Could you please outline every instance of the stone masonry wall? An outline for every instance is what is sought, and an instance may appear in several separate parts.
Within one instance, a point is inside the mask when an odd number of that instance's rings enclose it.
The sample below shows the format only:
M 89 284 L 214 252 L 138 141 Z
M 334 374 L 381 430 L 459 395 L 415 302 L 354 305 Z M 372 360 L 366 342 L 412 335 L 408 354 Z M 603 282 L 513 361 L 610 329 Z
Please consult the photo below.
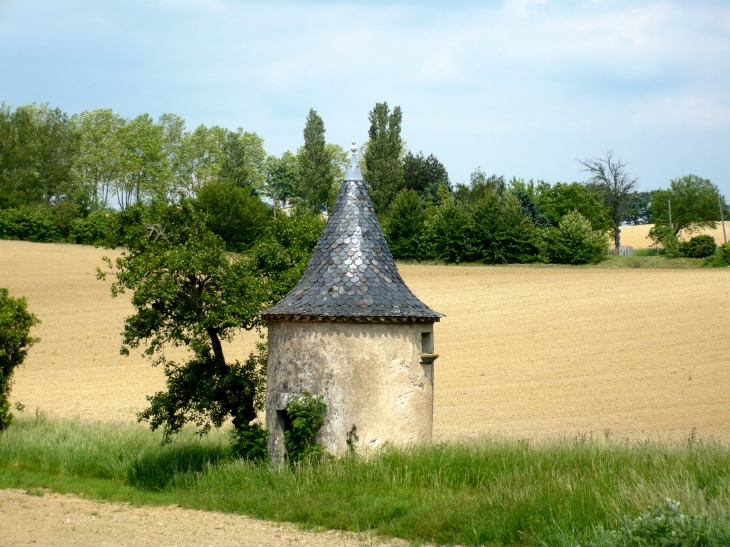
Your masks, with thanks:
M 290 401 L 306 389 L 314 395 L 322 395 L 327 405 L 327 415 L 318 439 L 331 454 L 342 455 L 347 449 L 347 434 L 355 424 L 359 439 L 357 450 L 378 447 L 384 443 L 403 444 L 431 440 L 433 424 L 433 369 L 421 363 L 421 333 L 433 333 L 433 324 L 374 324 L 271 322 L 268 326 L 269 351 L 267 389 L 267 424 L 270 433 L 269 449 L 274 459 L 284 458 L 283 424 L 277 411 L 284 410 Z

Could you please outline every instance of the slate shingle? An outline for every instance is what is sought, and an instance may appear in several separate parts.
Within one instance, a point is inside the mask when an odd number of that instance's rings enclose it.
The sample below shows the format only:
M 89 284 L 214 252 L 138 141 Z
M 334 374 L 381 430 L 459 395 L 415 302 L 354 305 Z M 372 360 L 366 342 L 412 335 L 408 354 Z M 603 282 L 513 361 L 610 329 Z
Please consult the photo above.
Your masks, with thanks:
M 399 274 L 375 214 L 354 154 L 353 159 L 341 187 L 324 230 L 319 240 L 305 272 L 295 288 L 275 305 L 260 315 L 266 320 L 284 320 L 292 316 L 317 317 L 333 320 L 337 318 L 386 318 L 393 320 L 431 322 L 438 321 L 443 316 L 422 303 L 408 288 Z

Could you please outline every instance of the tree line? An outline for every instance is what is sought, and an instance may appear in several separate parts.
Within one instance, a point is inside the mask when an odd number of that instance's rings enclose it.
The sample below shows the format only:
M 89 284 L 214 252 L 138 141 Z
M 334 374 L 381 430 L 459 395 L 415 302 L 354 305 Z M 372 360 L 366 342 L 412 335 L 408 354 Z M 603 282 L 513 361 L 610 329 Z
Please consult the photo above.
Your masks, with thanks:
M 278 156 L 265 153 L 263 138 L 254 132 L 201 125 L 189 131 L 182 117 L 167 113 L 155 120 L 145 113 L 129 120 L 106 108 L 71 115 L 43 103 L 12 108 L 4 102 L 0 110 L 0 237 L 48 241 L 63 239 L 80 243 L 100 242 L 112 216 L 134 205 L 152 209 L 192 198 L 229 250 L 245 251 L 263 234 L 286 198 L 298 209 L 318 213 L 327 211 L 332 205 L 348 161 L 346 150 L 327 142 L 324 120 L 312 108 L 306 118 L 301 147 Z M 669 249 L 680 232 L 713 226 L 719 218 L 718 200 L 727 212 L 727 204 L 710 180 L 690 175 L 672 180 L 668 189 L 640 193 L 625 164 L 609 150 L 605 158 L 581 160 L 589 180 L 555 184 L 489 175 L 477 167 L 467 184 L 450 182 L 448 171 L 435 155 L 409 151 L 401 135 L 402 109 L 378 102 L 369 114 L 368 141 L 361 146 L 361 167 L 373 204 L 396 258 L 435 259 L 453 262 L 480 261 L 490 263 L 544 261 L 577 263 L 601 260 L 611 234 L 616 250 L 620 245 L 620 225 L 653 223 L 660 227 L 652 233 L 655 243 Z M 668 204 L 672 204 L 671 230 Z

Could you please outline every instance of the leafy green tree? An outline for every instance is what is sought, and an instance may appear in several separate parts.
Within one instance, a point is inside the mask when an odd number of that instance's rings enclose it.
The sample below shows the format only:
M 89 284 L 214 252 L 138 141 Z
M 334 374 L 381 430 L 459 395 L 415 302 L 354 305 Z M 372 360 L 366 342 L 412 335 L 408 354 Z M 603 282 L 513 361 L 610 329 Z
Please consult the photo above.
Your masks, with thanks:
M 122 210 L 133 204 L 142 204 L 146 200 L 164 196 L 167 192 L 165 188 L 160 187 L 160 182 L 164 181 L 163 152 L 163 128 L 155 123 L 148 114 L 142 114 L 130 121 L 126 121 L 119 127 L 118 138 L 120 149 L 120 156 L 119 169 L 114 187 L 118 203 Z
M 9 398 L 13 374 L 16 368 L 22 364 L 30 347 L 40 340 L 29 335 L 32 327 L 40 323 L 39 319 L 27 310 L 27 302 L 25 298 L 11 298 L 7 289 L 0 287 L 0 431 L 6 428 L 12 421 Z
M 586 171 L 592 176 L 588 186 L 593 189 L 609 213 L 609 217 L 613 222 L 615 254 L 619 254 L 620 244 L 620 224 L 631 195 L 637 184 L 637 178 L 630 176 L 626 170 L 626 164 L 619 159 L 614 159 L 612 150 L 608 150 L 605 158 L 587 159 L 580 162 Z
M 323 120 L 314 109 L 310 109 L 304 129 L 304 145 L 297 151 L 297 160 L 299 172 L 298 183 L 295 188 L 295 195 L 300 199 L 303 206 L 319 212 L 330 207 L 333 199 L 333 189 L 335 182 L 335 172 L 333 168 L 333 158 L 331 149 L 328 149 L 325 137 L 325 129 Z
M 531 197 L 529 198 L 535 199 L 539 193 L 539 188 L 544 187 L 549 187 L 549 184 L 541 180 L 535 181 L 531 178 L 527 183 L 523 179 L 519 179 L 513 176 L 507 184 L 507 190 L 513 193 L 524 193 Z
M 178 206 L 161 207 L 152 223 L 142 207 L 131 207 L 116 215 L 106 245 L 111 248 L 120 245 L 128 249 L 114 262 L 107 258 L 108 272 L 97 271 L 100 279 L 111 273 L 114 277 L 111 287 L 112 297 L 131 289 L 135 313 L 124 321 L 122 354 L 145 345 L 144 354 L 151 358 L 153 365 L 163 366 L 167 381 L 166 389 L 148 397 L 150 406 L 138 415 L 140 421 L 149 421 L 153 430 L 162 427 L 167 440 L 189 422 L 195 423 L 202 434 L 232 418 L 237 447 L 251 449 L 255 458 L 260 451 L 263 432 L 253 421 L 263 407 L 266 370 L 266 346 L 262 345 L 243 362 L 225 358 L 223 342 L 230 341 L 238 330 L 257 330 L 264 325 L 258 313 L 285 295 L 301 276 L 324 222 L 312 216 L 277 219 L 270 236 L 258 242 L 248 254 L 235 257 L 226 254 L 223 241 L 206 227 L 203 214 L 197 211 L 190 200 L 182 199 Z M 187 357 L 179 361 L 166 359 L 164 347 L 187 348 Z
M 76 119 L 80 137 L 79 154 L 74 158 L 73 173 L 83 200 L 88 202 L 91 210 L 106 209 L 115 184 L 119 177 L 122 169 L 121 165 L 122 159 L 121 154 L 120 129 L 125 121 L 110 109 L 98 109 L 93 111 L 81 113 Z
M 532 195 L 522 190 L 512 190 L 511 194 L 515 196 L 520 203 L 523 216 L 531 221 L 536 226 L 540 228 L 546 228 L 550 227 L 550 221 L 541 211 L 539 206 Z
M 669 189 L 653 191 L 650 209 L 650 221 L 656 225 L 669 226 L 669 205 L 667 201 L 671 200 L 671 208 L 672 226 L 675 236 L 684 231 L 690 234 L 704 228 L 715 228 L 720 216 L 718 200 L 718 189 L 708 180 L 691 174 L 671 180 Z M 725 199 L 722 195 L 720 199 L 726 219 L 729 210 Z
M 653 192 L 640 192 L 636 191 L 629 194 L 625 210 L 620 221 L 630 225 L 637 225 L 648 224 L 650 221 L 650 204 L 652 200 Z
M 281 157 L 271 156 L 267 157 L 266 174 L 266 195 L 274 201 L 274 206 L 278 207 L 279 201 L 293 196 L 295 190 L 299 183 L 300 174 L 296 156 L 289 151 L 285 151 Z
M 266 272 L 266 287 L 273 294 L 272 301 L 278 300 L 288 293 L 300 279 L 307 266 L 308 262 L 325 225 L 325 221 L 320 214 L 303 208 L 297 208 L 292 216 L 278 215 L 270 227 L 269 236 L 256 243 L 249 256 L 254 261 L 258 272 Z
M 165 113 L 160 116 L 157 123 L 161 131 L 162 170 L 159 183 L 162 191 L 166 196 L 168 202 L 173 202 L 181 191 L 180 182 L 184 177 L 183 160 L 184 162 L 183 141 L 186 134 L 186 124 L 184 118 L 171 113 Z
M 270 208 L 257 197 L 252 195 L 250 188 L 243 188 L 224 182 L 211 182 L 201 188 L 195 201 L 195 207 L 204 214 L 206 226 L 223 240 L 227 250 L 239 252 L 246 251 L 259 239 L 266 233 L 270 218 Z
M 597 263 L 605 258 L 609 240 L 606 231 L 594 230 L 590 221 L 584 217 L 577 211 L 572 211 L 565 215 L 561 220 L 558 227 L 549 229 L 547 236 L 547 252 L 550 262 L 569 264 L 576 264 Z
M 264 188 L 266 169 L 266 154 L 263 147 L 263 139 L 255 133 L 247 132 L 240 128 L 236 131 L 227 131 L 223 147 L 223 156 L 218 174 L 219 180 L 231 183 L 242 188 L 250 188 L 260 193 Z
M 495 175 L 488 176 L 478 167 L 470 176 L 469 192 L 465 200 L 470 203 L 474 203 L 490 195 L 500 195 L 505 191 L 506 185 L 504 177 Z
M 589 220 L 594 230 L 605 231 L 613 228 L 613 223 L 609 217 L 607 209 L 601 203 L 596 196 L 579 183 L 574 183 L 568 184 L 559 182 L 552 186 L 545 183 L 538 185 L 538 192 L 536 202 L 542 214 L 549 220 L 551 225 L 557 227 L 564 216 L 572 211 L 577 211 L 585 218 Z
M 4 103 L 0 107 L 0 207 L 46 204 L 52 204 L 65 199 L 73 192 L 71 173 L 72 160 L 78 147 L 78 134 L 70 118 L 58 108 L 53 109 L 47 104 L 38 105 L 34 104 L 16 108 L 14 111 Z
M 60 201 L 53 206 L 52 210 L 56 220 L 56 224 L 64 238 L 68 239 L 72 223 L 75 219 L 81 216 L 81 212 L 79 206 L 70 201 Z
M 438 207 L 432 207 L 428 210 L 428 214 L 425 226 L 422 250 L 425 258 L 434 258 L 448 262 L 458 263 L 473 260 L 475 255 L 473 245 L 473 220 L 468 210 L 456 202 L 452 196 L 446 196 Z
M 673 229 L 666 225 L 656 224 L 649 231 L 648 236 L 653 242 L 653 246 L 657 247 L 662 246 L 667 256 L 673 258 L 677 258 L 682 256 L 682 253 L 680 249 L 680 242 L 676 234 Z
M 506 193 L 502 196 L 492 193 L 488 193 L 472 206 L 471 212 L 473 225 L 472 243 L 474 250 L 475 258 L 487 263 L 518 263 L 531 262 L 537 260 L 538 250 L 534 242 L 536 229 L 531 220 L 523 215 L 522 205 L 517 197 L 510 193 Z
M 422 151 L 415 155 L 409 151 L 405 156 L 403 162 L 403 168 L 404 188 L 413 190 L 422 196 L 430 196 L 432 200 L 439 186 L 443 184 L 450 187 L 448 172 L 442 163 L 432 154 L 424 158 Z
M 179 206 L 163 208 L 155 224 L 148 223 L 141 207 L 130 207 L 118 215 L 107 245 L 112 247 L 119 243 L 128 249 L 115 262 L 105 259 L 114 278 L 111 287 L 112 297 L 131 289 L 135 313 L 124 321 L 122 354 L 129 354 L 130 350 L 146 344 L 144 354 L 153 359 L 153 365 L 163 366 L 167 381 L 167 389 L 147 398 L 151 405 L 139 414 L 139 419 L 149 421 L 153 430 L 162 427 L 167 440 L 187 422 L 193 422 L 204 434 L 212 427 L 219 427 L 230 417 L 237 431 L 247 430 L 263 404 L 263 388 L 265 380 L 265 354 L 262 346 L 258 355 L 252 354 L 243 362 L 226 360 L 223 343 L 230 340 L 239 329 L 256 330 L 262 325 L 257 313 L 280 295 L 272 293 L 266 281 L 267 273 L 256 270 L 256 261 L 249 258 L 231 258 L 226 255 L 223 241 L 206 228 L 203 218 L 186 199 Z M 165 358 L 165 346 L 188 348 L 188 358 L 178 362 Z M 98 277 L 104 279 L 107 273 L 98 269 Z
M 179 163 L 180 167 L 174 178 L 175 182 L 172 190 L 176 195 L 181 192 L 189 198 L 194 198 L 204 185 L 219 178 L 219 173 L 225 156 L 224 147 L 227 131 L 218 126 L 207 127 L 201 124 L 192 132 L 187 132 L 183 134 Z
M 364 177 L 376 214 L 385 213 L 396 194 L 404 187 L 404 179 L 403 162 L 401 158 L 404 146 L 401 136 L 402 113 L 400 107 L 396 106 L 391 113 L 387 103 L 377 103 L 369 115 L 370 126 L 369 133 L 369 138 L 364 155 L 365 172 Z
M 395 258 L 422 258 L 421 243 L 424 233 L 426 218 L 423 203 L 415 190 L 409 189 L 402 189 L 395 198 L 383 226 L 390 250 Z

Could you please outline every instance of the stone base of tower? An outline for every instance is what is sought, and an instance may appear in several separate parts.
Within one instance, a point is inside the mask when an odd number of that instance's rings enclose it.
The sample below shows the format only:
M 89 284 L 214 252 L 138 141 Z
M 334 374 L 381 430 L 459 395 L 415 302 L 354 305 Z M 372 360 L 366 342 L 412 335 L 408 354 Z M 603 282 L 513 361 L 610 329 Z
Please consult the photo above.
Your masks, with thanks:
M 269 432 L 269 449 L 273 460 L 282 462 L 286 453 L 283 442 L 287 421 L 286 409 L 290 401 L 306 390 L 313 395 L 322 395 L 327 406 L 325 421 L 317 439 L 329 453 L 336 456 L 343 455 L 348 449 L 348 433 L 355 431 L 358 439 L 355 448 L 360 452 L 387 444 L 400 445 L 431 440 L 433 425 L 433 325 L 429 323 L 403 324 L 376 324 L 285 322 L 270 321 L 268 327 L 269 342 L 266 421 Z

